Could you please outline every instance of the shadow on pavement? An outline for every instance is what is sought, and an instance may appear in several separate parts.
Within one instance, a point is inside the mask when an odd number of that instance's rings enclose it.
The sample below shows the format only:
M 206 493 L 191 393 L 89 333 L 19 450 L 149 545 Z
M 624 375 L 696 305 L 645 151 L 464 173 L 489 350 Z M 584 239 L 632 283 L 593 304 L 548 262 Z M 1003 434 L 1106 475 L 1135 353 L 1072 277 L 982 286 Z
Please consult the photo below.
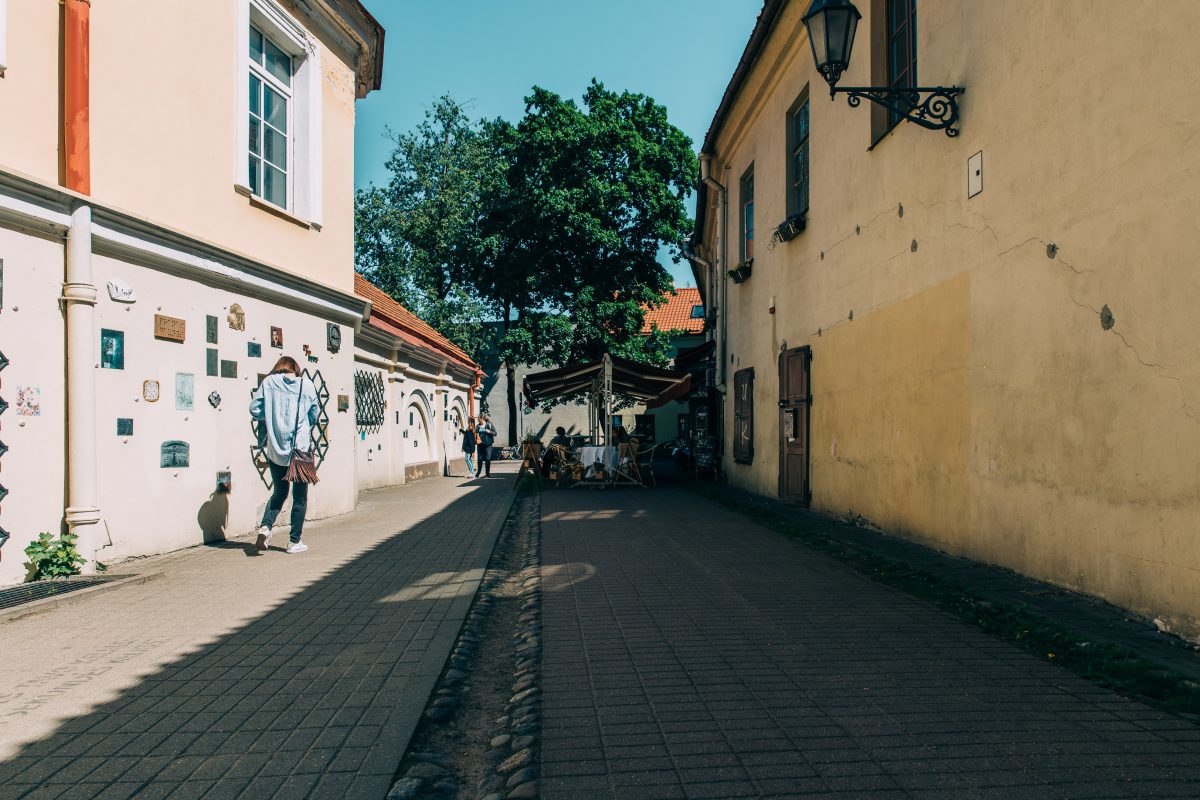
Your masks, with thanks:
M 473 492 L 339 566 L 256 619 L 161 668 L 87 714 L 64 721 L 52 735 L 22 747 L 18 755 L 0 764 L 0 794 L 5 798 L 78 797 L 178 797 L 383 798 L 459 628 L 508 507 L 491 492 Z M 253 544 L 217 541 L 209 546 L 228 551 L 253 551 Z M 196 603 L 220 603 L 220 597 L 196 597 Z

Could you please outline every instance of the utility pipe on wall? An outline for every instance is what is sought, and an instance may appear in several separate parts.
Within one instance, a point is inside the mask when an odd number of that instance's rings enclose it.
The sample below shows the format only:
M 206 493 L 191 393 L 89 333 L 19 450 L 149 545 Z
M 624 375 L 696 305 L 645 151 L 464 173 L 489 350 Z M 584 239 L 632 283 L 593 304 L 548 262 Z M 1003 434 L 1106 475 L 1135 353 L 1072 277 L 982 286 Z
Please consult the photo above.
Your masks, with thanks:
M 96 391 L 96 359 L 95 308 L 98 293 L 93 283 L 92 266 L 92 223 L 90 206 L 81 202 L 72 212 L 66 245 L 66 277 L 62 297 L 65 304 L 66 328 L 67 460 L 67 504 L 64 517 L 70 532 L 79 535 L 79 549 L 90 561 L 108 541 L 97 526 L 101 519 L 97 488 Z
M 719 231 L 720 241 L 720 254 L 715 267 L 712 271 L 714 284 L 711 296 L 716 296 L 717 280 L 721 291 L 718 306 L 718 313 L 720 326 L 719 345 L 720 370 L 718 391 L 724 393 L 726 388 L 726 372 L 728 361 L 726 353 L 728 304 L 727 295 L 727 227 L 728 221 L 726 187 L 711 176 L 712 155 L 708 153 L 700 153 L 699 158 L 700 163 L 701 179 L 711 190 L 717 192 L 718 200 L 721 210 L 721 219 Z
M 89 109 L 90 19 L 91 0 L 63 0 L 64 8 L 63 87 L 63 101 L 64 184 L 68 189 L 84 194 L 90 194 L 90 113 Z

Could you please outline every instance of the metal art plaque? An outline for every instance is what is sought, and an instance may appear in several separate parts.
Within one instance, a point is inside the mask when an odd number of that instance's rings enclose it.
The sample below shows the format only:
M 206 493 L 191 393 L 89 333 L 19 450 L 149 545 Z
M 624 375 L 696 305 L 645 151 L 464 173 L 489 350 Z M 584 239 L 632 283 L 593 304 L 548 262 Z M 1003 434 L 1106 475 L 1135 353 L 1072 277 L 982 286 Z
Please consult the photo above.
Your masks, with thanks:
M 243 309 L 240 304 L 234 303 L 229 307 L 227 321 L 230 328 L 234 330 L 241 331 L 245 331 L 245 314 Z
M 100 365 L 102 369 L 109 369 L 124 370 L 124 332 L 106 329 L 101 329 L 101 342 Z
M 184 319 L 176 318 L 155 313 L 154 322 L 154 338 L 183 343 L 185 341 L 186 323 Z
M 117 418 L 117 436 L 133 436 L 133 418 Z
M 262 348 L 261 343 L 255 342 L 247 342 L 247 353 L 248 357 L 256 358 L 260 358 L 262 354 Z
M 175 410 L 190 411 L 194 409 L 194 375 L 189 373 L 176 373 L 175 378 Z
M 334 323 L 327 323 L 327 348 L 330 352 L 335 354 L 339 352 L 342 339 L 340 327 Z
M 225 378 L 237 378 L 237 362 L 234 360 L 220 360 L 220 377 Z
M 206 342 L 210 344 L 216 344 L 218 341 L 218 319 L 216 316 L 206 315 Z
M 161 446 L 160 461 L 161 468 L 185 468 L 190 466 L 190 446 L 187 442 L 175 440 L 163 442 Z
M 206 349 L 206 375 L 216 377 L 219 373 L 219 364 L 218 351 L 212 348 Z

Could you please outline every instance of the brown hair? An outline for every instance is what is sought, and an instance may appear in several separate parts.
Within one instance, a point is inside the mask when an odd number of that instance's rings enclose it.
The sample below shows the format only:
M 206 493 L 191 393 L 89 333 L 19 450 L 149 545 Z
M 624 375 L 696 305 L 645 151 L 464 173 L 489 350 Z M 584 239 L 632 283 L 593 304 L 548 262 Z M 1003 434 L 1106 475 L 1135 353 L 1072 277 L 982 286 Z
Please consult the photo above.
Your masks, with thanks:
M 282 356 L 277 361 L 271 372 L 272 374 L 288 372 L 298 377 L 301 377 L 301 370 L 297 362 L 293 358 L 286 356 Z

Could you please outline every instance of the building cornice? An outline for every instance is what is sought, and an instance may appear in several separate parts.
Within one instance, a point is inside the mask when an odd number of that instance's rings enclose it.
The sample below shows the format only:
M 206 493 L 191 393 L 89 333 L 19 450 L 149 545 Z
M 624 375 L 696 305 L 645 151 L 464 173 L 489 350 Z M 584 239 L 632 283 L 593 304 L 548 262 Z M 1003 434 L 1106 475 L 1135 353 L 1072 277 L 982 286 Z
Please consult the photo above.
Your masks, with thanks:
M 357 333 L 370 315 L 371 301 L 298 276 L 288 271 L 95 201 L 91 198 L 17 173 L 0 170 L 0 225 L 63 241 L 70 226 L 70 212 L 81 204 L 91 206 L 93 253 L 109 256 L 313 314 L 352 327 Z
M 326 39 L 337 44 L 355 65 L 356 82 L 356 97 L 362 99 L 371 91 L 381 88 L 385 33 L 383 28 L 358 0 L 294 0 L 297 10 L 301 11 Z

